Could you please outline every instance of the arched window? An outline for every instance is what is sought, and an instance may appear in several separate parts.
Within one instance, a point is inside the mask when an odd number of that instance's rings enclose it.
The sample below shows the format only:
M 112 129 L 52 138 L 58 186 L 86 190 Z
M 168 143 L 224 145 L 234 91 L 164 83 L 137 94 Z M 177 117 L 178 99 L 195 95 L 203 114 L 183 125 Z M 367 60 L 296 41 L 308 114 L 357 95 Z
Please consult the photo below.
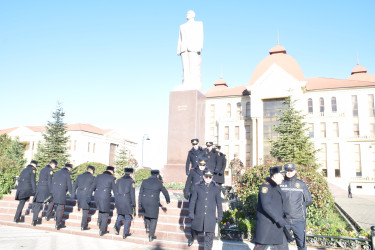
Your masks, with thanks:
M 313 103 L 312 98 L 309 98 L 308 101 L 308 113 L 311 114 L 313 113 Z
M 320 113 L 324 113 L 324 99 L 322 97 L 319 99 L 320 105 Z
M 333 111 L 334 113 L 337 112 L 337 106 L 336 97 L 332 97 L 331 100 L 332 113 Z
M 230 118 L 231 116 L 231 104 L 229 103 L 227 104 L 227 108 L 226 115 L 227 113 L 227 118 Z
M 238 102 L 237 104 L 236 115 L 236 119 L 239 120 L 241 119 L 241 102 Z

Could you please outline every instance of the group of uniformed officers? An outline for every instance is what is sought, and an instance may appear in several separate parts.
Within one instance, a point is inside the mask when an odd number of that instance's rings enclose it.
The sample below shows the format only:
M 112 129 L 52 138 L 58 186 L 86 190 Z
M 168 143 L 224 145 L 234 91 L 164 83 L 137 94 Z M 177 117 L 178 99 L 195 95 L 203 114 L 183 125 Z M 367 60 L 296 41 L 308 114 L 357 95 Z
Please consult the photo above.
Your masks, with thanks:
M 46 220 L 50 220 L 54 207 L 55 211 L 54 218 L 56 222 L 55 228 L 58 230 L 65 226 L 62 222 L 67 195 L 77 200 L 78 206 L 82 211 L 81 231 L 88 230 L 88 218 L 92 194 L 94 191 L 94 198 L 98 214 L 99 235 L 101 236 L 108 233 L 107 229 L 111 204 L 112 193 L 114 194 L 116 210 L 118 215 L 114 228 L 116 236 L 120 233 L 120 229 L 124 224 L 123 237 L 124 239 L 131 235 L 130 230 L 131 222 L 136 214 L 135 189 L 135 182 L 132 177 L 134 170 L 131 168 L 124 168 L 125 175 L 116 181 L 114 175 L 114 167 L 108 165 L 104 172 L 95 178 L 93 175 L 95 171 L 95 167 L 91 166 L 87 166 L 87 171 L 77 177 L 76 181 L 72 184 L 70 173 L 72 169 L 72 164 L 66 163 L 64 168 L 54 173 L 53 170 L 58 164 L 56 160 L 52 160 L 40 171 L 38 185 L 36 185 L 36 169 L 38 162 L 33 160 L 21 173 L 18 182 L 17 190 L 15 199 L 20 201 L 16 211 L 14 219 L 16 223 L 21 222 L 21 213 L 26 202 L 32 196 L 34 196 L 32 208 L 33 214 L 32 226 L 36 226 L 38 222 L 39 213 L 45 203 L 49 202 L 45 218 Z M 144 217 L 146 232 L 149 232 L 149 242 L 155 239 L 155 230 L 158 217 L 160 201 L 160 191 L 165 196 L 167 203 L 170 203 L 169 195 L 159 178 L 159 170 L 151 170 L 151 177 L 143 181 L 141 187 L 139 195 L 139 207 L 144 210 Z
M 32 226 L 36 226 L 39 213 L 44 203 L 49 202 L 45 218 L 49 221 L 53 208 L 57 206 L 55 216 L 57 230 L 64 226 L 62 222 L 66 200 L 66 196 L 72 195 L 77 199 L 78 207 L 82 212 L 81 230 L 87 230 L 91 197 L 93 192 L 98 214 L 99 235 L 101 236 L 107 233 L 108 220 L 111 207 L 111 193 L 113 192 L 118 216 L 114 227 L 116 236 L 124 224 L 123 238 L 130 236 L 130 228 L 131 222 L 136 214 L 135 189 L 135 183 L 132 177 L 134 169 L 125 167 L 125 175 L 117 181 L 114 175 L 114 167 L 108 166 L 104 172 L 94 178 L 95 167 L 89 165 L 86 172 L 78 176 L 72 187 L 70 172 L 73 166 L 68 163 L 60 170 L 54 173 L 53 170 L 58 164 L 56 160 L 52 160 L 40 171 L 38 185 L 36 185 L 36 169 L 38 162 L 33 160 L 20 174 L 16 195 L 16 199 L 19 203 L 14 219 L 15 222 L 20 222 L 22 210 L 26 201 L 34 195 L 32 210 L 33 214 Z M 287 163 L 284 167 L 280 166 L 270 168 L 270 175 L 260 187 L 258 197 L 258 201 L 255 236 L 253 240 L 255 244 L 255 250 L 265 249 L 271 244 L 277 249 L 288 249 L 288 241 L 294 240 L 290 234 L 292 229 L 298 249 L 305 249 L 306 208 L 312 204 L 311 195 L 305 183 L 296 177 L 296 166 L 292 163 Z M 192 148 L 188 153 L 186 164 L 186 170 L 187 178 L 183 196 L 189 201 L 189 217 L 191 221 L 191 237 L 188 242 L 188 246 L 192 245 L 197 237 L 198 233 L 204 233 L 204 249 L 212 249 L 215 229 L 221 222 L 223 214 L 221 192 L 221 186 L 224 182 L 224 173 L 226 165 L 226 159 L 224 154 L 220 152 L 220 146 L 213 147 L 213 142 L 207 142 L 205 150 L 199 146 L 199 139 L 191 139 Z M 160 205 L 160 193 L 164 194 L 167 204 L 171 203 L 168 192 L 159 177 L 159 170 L 152 170 L 149 178 L 144 180 L 141 185 L 138 200 L 140 209 L 144 211 L 144 219 L 146 231 L 149 235 L 150 242 L 156 238 L 155 233 Z

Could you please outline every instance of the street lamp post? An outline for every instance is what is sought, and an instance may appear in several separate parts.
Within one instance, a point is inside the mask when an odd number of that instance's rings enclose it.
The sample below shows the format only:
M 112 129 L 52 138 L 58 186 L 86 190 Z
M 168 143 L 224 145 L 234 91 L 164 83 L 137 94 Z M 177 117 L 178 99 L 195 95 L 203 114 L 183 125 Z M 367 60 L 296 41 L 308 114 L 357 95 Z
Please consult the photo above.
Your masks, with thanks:
M 143 161 L 144 159 L 144 144 L 145 140 L 150 140 L 149 136 L 146 134 L 144 134 L 142 140 L 142 161 L 141 165 L 143 169 L 144 165 L 142 164 L 145 162 Z

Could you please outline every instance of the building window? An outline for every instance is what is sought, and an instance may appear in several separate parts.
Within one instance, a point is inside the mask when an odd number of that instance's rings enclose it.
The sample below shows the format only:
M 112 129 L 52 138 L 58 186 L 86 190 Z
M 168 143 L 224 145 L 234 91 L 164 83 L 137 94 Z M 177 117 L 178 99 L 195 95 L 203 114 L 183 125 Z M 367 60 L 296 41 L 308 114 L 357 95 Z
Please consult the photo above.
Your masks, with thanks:
M 235 145 L 234 151 L 234 155 L 235 154 L 239 155 L 240 153 L 240 146 L 239 145 Z
M 309 98 L 308 101 L 308 113 L 311 114 L 313 113 L 313 103 L 312 98 Z
M 68 149 L 71 150 L 72 146 L 72 141 L 70 139 L 68 142 Z
M 334 143 L 333 146 L 333 158 L 335 173 L 335 177 L 339 177 L 341 176 L 340 169 L 340 158 L 339 145 L 338 143 Z
M 360 144 L 354 144 L 354 156 L 355 164 L 356 176 L 358 177 L 362 177 L 362 173 L 361 160 L 361 155 Z
M 74 140 L 74 151 L 76 151 L 77 142 L 78 141 Z
M 247 144 L 246 147 L 246 166 L 251 166 L 251 148 L 250 144 Z
M 93 143 L 93 153 L 95 153 L 95 149 L 96 143 Z
M 333 113 L 336 113 L 337 111 L 337 106 L 336 97 L 332 97 L 331 100 L 331 108 Z
M 246 117 L 250 117 L 251 113 L 250 106 L 250 102 L 247 102 L 246 105 Z
M 231 116 L 231 105 L 229 102 L 227 105 L 227 109 L 226 114 L 227 118 L 230 118 Z
M 235 126 L 235 140 L 239 140 L 239 126 Z
M 90 142 L 88 142 L 88 152 L 90 152 Z
M 320 137 L 322 138 L 326 138 L 326 124 L 325 122 L 321 122 L 320 125 Z
M 337 138 L 338 136 L 339 138 L 339 123 L 337 122 L 333 122 L 332 127 L 333 125 L 333 136 Z
M 370 130 L 370 135 L 373 136 L 375 135 L 375 115 L 374 100 L 374 96 L 373 94 L 369 94 L 368 97 L 369 112 Z
M 246 133 L 246 140 L 250 140 L 250 125 L 246 125 L 245 127 Z
M 236 114 L 236 119 L 239 120 L 241 119 L 241 103 L 239 102 L 237 103 Z
M 321 149 L 320 151 L 321 155 L 320 159 L 321 157 L 322 165 L 322 173 L 324 177 L 327 177 L 327 144 L 323 143 L 321 145 Z
M 309 123 L 308 126 L 310 138 L 314 138 L 314 123 Z
M 324 99 L 322 97 L 319 99 L 320 107 L 320 113 L 324 114 Z
M 226 159 L 228 164 L 229 158 L 229 145 L 224 145 L 223 148 L 222 154 L 223 153 L 227 156 Z
M 225 126 L 224 129 L 224 140 L 229 140 L 229 126 Z
M 210 127 L 210 135 L 212 139 L 214 136 L 214 127 Z
M 358 136 L 360 135 L 359 130 L 359 121 L 358 117 L 354 117 L 353 120 L 353 132 L 354 136 Z
M 215 123 L 215 106 L 216 105 L 212 104 L 210 106 L 210 123 L 213 124 Z
M 358 117 L 358 104 L 357 97 L 356 95 L 352 95 L 352 105 L 353 117 Z

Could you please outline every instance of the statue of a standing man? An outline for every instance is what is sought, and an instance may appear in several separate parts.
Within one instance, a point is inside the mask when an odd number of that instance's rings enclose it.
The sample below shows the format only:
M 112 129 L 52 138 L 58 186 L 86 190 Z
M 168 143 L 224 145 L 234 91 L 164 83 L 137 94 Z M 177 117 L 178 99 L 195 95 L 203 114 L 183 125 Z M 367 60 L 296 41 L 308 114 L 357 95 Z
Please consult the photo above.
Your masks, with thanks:
M 201 75 L 201 53 L 203 46 L 203 23 L 199 21 L 194 21 L 195 15 L 195 11 L 189 10 L 186 17 L 188 21 L 180 26 L 179 39 L 178 41 L 177 54 L 181 56 L 183 68 L 183 89 L 196 89 L 202 92 Z

